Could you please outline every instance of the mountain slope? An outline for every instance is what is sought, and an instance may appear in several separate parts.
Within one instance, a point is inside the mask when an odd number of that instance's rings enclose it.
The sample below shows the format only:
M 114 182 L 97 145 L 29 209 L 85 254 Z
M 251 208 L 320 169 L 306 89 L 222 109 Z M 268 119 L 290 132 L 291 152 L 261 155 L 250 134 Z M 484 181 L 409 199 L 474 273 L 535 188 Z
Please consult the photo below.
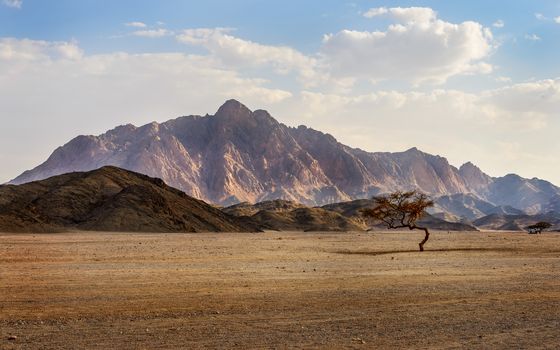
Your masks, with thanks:
M 442 214 L 454 216 L 459 220 L 466 220 L 471 221 L 495 213 L 501 214 L 518 215 L 526 214 L 522 211 L 509 206 L 497 206 L 489 202 L 483 200 L 472 194 L 464 194 L 460 193 L 457 194 L 442 196 L 435 199 L 435 206 L 428 211 L 432 214 Z
M 253 226 L 244 224 L 240 221 L 201 201 L 190 197 L 180 191 L 168 186 L 161 180 L 114 167 L 104 167 L 90 172 L 66 174 L 17 186 L 9 185 L 0 186 L 0 232 L 47 232 L 73 230 L 156 232 L 176 232 L 225 231 L 233 232 L 254 231 Z
M 560 196 L 560 188 L 542 180 L 516 177 L 492 178 L 469 162 L 458 168 L 449 164 L 445 158 L 425 153 L 415 148 L 395 153 L 380 152 L 372 153 L 342 145 L 332 136 L 303 126 L 292 128 L 278 122 L 263 110 L 251 111 L 236 100 L 228 100 L 214 115 L 182 117 L 159 124 L 153 123 L 138 127 L 127 125 L 118 127 L 99 136 L 78 136 L 65 145 L 56 149 L 44 163 L 14 179 L 12 183 L 19 184 L 73 171 L 89 171 L 105 165 L 112 165 L 163 179 L 166 183 L 202 200 L 226 206 L 244 201 L 254 203 L 267 200 L 282 199 L 312 205 L 319 205 L 370 197 L 375 194 L 397 190 L 417 189 L 434 197 L 471 193 L 495 206 L 510 206 L 531 213 L 541 211 L 553 205 L 555 196 Z
M 474 221 L 474 224 L 481 229 L 496 230 L 505 230 L 520 231 L 526 229 L 527 226 L 532 225 L 538 222 L 547 222 L 553 225 L 550 230 L 560 230 L 560 213 L 556 212 L 549 212 L 544 214 L 530 215 L 516 215 L 494 214 L 489 215 Z

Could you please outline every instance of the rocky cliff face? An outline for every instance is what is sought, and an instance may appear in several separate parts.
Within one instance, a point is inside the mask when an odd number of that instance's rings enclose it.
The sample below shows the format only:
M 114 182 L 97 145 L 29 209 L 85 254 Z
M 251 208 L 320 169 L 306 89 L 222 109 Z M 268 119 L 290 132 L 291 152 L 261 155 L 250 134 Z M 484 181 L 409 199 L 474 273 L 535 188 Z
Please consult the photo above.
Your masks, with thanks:
M 253 203 L 266 200 L 283 199 L 311 205 L 320 205 L 360 198 L 367 198 L 378 193 L 402 189 L 418 189 L 435 197 L 460 193 L 468 193 L 496 205 L 507 205 L 534 212 L 551 205 L 551 201 L 560 194 L 560 189 L 545 181 L 517 177 L 491 178 L 469 162 L 457 169 L 444 158 L 425 153 L 415 148 L 399 153 L 373 153 L 349 147 L 340 143 L 332 136 L 303 126 L 292 128 L 278 122 L 263 110 L 252 111 L 237 101 L 229 100 L 214 115 L 182 117 L 159 124 L 153 123 L 138 127 L 131 125 L 120 126 L 100 136 L 79 136 L 54 151 L 47 161 L 13 180 L 12 184 L 19 184 L 73 171 L 88 171 L 107 165 L 112 165 L 160 178 L 170 185 L 176 187 L 197 198 L 221 205 L 228 205 L 245 201 Z

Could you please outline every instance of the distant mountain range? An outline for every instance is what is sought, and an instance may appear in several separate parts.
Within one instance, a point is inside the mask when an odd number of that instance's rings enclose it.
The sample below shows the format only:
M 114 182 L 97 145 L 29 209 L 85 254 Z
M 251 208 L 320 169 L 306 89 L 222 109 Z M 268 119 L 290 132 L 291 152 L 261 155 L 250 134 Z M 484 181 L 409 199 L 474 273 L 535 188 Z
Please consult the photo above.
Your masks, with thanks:
M 554 231 L 560 231 L 560 213 L 552 211 L 545 214 L 528 215 L 524 214 L 513 215 L 501 214 L 498 213 L 489 215 L 478 219 L 472 223 L 481 229 L 490 230 L 498 230 L 517 231 L 526 230 L 529 225 L 532 225 L 538 222 L 549 222 L 552 226 L 547 230 Z
M 238 101 L 228 100 L 214 115 L 182 117 L 159 124 L 154 122 L 140 127 L 129 125 L 120 126 L 99 136 L 78 136 L 63 146 L 56 149 L 44 163 L 12 180 L 11 184 L 20 184 L 74 171 L 89 171 L 107 165 L 111 165 L 156 177 L 196 198 L 223 206 L 244 202 L 254 203 L 268 200 L 283 199 L 314 206 L 370 197 L 377 194 L 398 190 L 417 189 L 437 198 L 437 205 L 432 212 L 433 216 L 460 221 L 471 221 L 490 214 L 534 214 L 560 210 L 560 189 L 549 182 L 535 178 L 529 180 L 513 174 L 502 177 L 490 177 L 469 161 L 458 168 L 449 164 L 445 158 L 425 153 L 415 148 L 396 153 L 368 152 L 341 144 L 333 136 L 302 126 L 295 128 L 279 123 L 264 110 L 251 111 Z
M 368 229 L 387 229 L 377 223 L 366 221 L 360 211 L 376 204 L 373 199 L 362 199 L 325 205 L 321 207 L 309 207 L 299 203 L 278 199 L 253 204 L 244 202 L 220 209 L 201 201 L 165 184 L 163 180 L 111 166 L 106 166 L 89 172 L 76 172 L 54 176 L 47 179 L 19 185 L 0 185 L 0 232 L 53 232 L 82 230 L 101 231 L 136 232 L 253 232 L 264 230 L 293 231 L 362 231 Z M 505 208 L 482 205 L 462 197 L 463 202 L 472 204 L 473 212 L 482 207 L 492 213 L 471 223 L 464 218 L 457 222 L 450 221 L 438 214 L 426 214 L 418 224 L 435 230 L 458 231 L 474 231 L 478 229 L 503 230 L 520 230 L 539 221 L 547 221 L 553 225 L 552 230 L 560 230 L 560 214 L 553 212 L 535 215 L 519 214 L 504 214 Z M 446 198 L 442 203 L 450 204 Z

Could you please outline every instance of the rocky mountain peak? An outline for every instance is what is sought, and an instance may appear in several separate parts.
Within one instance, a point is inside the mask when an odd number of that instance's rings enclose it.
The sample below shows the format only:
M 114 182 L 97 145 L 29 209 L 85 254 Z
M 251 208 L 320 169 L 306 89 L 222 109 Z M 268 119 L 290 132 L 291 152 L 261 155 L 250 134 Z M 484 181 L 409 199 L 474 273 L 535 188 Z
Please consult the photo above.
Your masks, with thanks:
M 469 161 L 460 166 L 459 171 L 463 173 L 474 172 L 481 172 L 481 170 L 471 162 Z
M 473 192 L 478 192 L 487 187 L 493 180 L 492 178 L 483 172 L 476 166 L 470 161 L 465 163 L 459 168 L 459 172 L 468 188 Z
M 409 150 L 404 151 L 404 153 L 414 153 L 412 154 L 422 153 L 417 147 L 413 147 L 411 148 L 407 149 Z
M 241 119 L 244 118 L 249 118 L 252 113 L 250 109 L 245 106 L 245 105 L 234 99 L 230 99 L 225 102 L 218 110 L 215 115 L 216 118 Z

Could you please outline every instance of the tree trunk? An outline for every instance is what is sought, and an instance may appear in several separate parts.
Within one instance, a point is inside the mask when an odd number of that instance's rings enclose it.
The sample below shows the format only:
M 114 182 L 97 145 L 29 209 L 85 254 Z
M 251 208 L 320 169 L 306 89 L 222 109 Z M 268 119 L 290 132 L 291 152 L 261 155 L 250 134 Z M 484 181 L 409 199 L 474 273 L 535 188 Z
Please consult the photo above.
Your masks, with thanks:
M 429 232 L 427 228 L 420 227 L 416 227 L 419 229 L 424 231 L 425 232 L 425 236 L 423 240 L 419 243 L 419 247 L 420 251 L 424 251 L 424 244 L 428 241 L 430 233 Z

